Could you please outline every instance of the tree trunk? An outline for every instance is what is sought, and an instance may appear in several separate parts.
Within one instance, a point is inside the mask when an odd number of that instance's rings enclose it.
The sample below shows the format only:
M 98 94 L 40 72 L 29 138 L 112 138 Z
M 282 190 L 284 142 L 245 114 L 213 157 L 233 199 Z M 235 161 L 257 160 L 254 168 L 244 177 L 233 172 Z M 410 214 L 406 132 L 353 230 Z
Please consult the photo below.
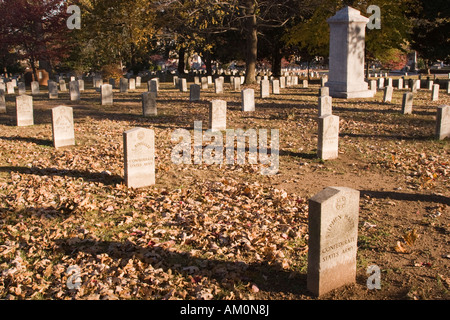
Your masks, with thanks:
M 245 7 L 246 21 L 245 25 L 246 41 L 246 75 L 245 84 L 252 84 L 256 83 L 256 74 L 257 52 L 257 46 L 258 42 L 257 33 L 257 23 L 255 11 L 255 5 L 253 0 L 245 0 Z
M 183 46 L 181 47 L 180 47 L 179 51 L 178 68 L 178 72 L 180 75 L 184 74 L 185 66 L 185 51 L 186 51 L 184 46 Z
M 204 52 L 204 56 L 203 57 L 206 68 L 207 75 L 212 75 L 212 70 L 211 53 L 209 51 L 205 51 L 207 52 Z
M 273 76 L 277 78 L 281 76 L 281 62 L 282 58 L 281 51 L 278 46 L 276 46 L 273 53 L 272 60 L 272 70 Z

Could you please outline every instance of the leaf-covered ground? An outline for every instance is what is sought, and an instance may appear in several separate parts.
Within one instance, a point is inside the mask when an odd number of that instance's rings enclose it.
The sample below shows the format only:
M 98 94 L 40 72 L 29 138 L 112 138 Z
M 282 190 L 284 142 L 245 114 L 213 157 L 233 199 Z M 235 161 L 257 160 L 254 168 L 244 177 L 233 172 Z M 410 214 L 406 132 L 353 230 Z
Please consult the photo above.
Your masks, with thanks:
M 48 100 L 46 89 L 34 97 L 35 125 L 31 127 L 15 127 L 14 95 L 7 95 L 7 114 L 0 114 L 0 299 L 316 299 L 306 291 L 308 199 L 326 187 L 334 185 L 351 187 L 361 191 L 356 283 L 326 294 L 322 299 L 448 299 L 450 286 L 449 214 L 450 196 L 450 149 L 448 140 L 434 140 L 436 107 L 443 104 L 450 104 L 450 97 L 441 89 L 439 102 L 431 102 L 431 91 L 422 88 L 415 96 L 412 116 L 400 114 L 403 91 L 395 90 L 392 103 L 383 103 L 381 90 L 373 99 L 333 100 L 333 113 L 340 116 L 340 159 L 325 162 L 317 159 L 317 97 L 319 85 L 313 82 L 307 89 L 298 86 L 281 89 L 281 94 L 259 99 L 259 87 L 255 86 L 256 112 L 245 113 L 240 110 L 240 94 L 226 84 L 224 94 L 215 94 L 213 87 L 202 91 L 200 102 L 189 102 L 189 93 L 181 93 L 169 82 L 162 82 L 158 98 L 158 116 L 145 118 L 141 114 L 141 95 L 146 86 L 128 94 L 115 92 L 114 106 L 101 106 L 99 93 L 87 83 L 80 102 L 70 102 L 68 93 L 60 93 L 59 100 Z M 174 165 L 171 160 L 171 151 L 176 144 L 170 140 L 174 129 L 183 128 L 193 132 L 194 121 L 203 121 L 203 129 L 207 129 L 209 104 L 214 98 L 228 101 L 227 127 L 235 129 L 280 129 L 280 172 L 273 176 L 260 175 L 261 165 Z M 134 127 L 154 128 L 156 137 L 156 186 L 129 190 L 123 183 L 123 132 Z M 68 104 L 74 108 L 76 146 L 59 149 L 52 148 L 51 107 Z M 367 267 L 373 265 L 381 267 L 381 290 L 367 290 Z M 76 266 L 81 273 L 81 287 L 77 290 L 68 288 L 70 266 Z

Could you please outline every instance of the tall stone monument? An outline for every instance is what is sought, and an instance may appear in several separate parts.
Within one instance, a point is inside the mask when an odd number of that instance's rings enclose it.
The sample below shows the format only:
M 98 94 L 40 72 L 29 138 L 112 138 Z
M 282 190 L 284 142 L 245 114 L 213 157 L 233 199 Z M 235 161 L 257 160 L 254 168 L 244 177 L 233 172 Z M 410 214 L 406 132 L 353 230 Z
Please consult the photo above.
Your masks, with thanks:
M 330 18 L 327 21 L 330 26 L 330 42 L 329 65 L 329 80 L 325 85 L 330 88 L 330 96 L 338 98 L 369 98 L 374 96 L 374 92 L 368 89 L 368 85 L 364 80 L 365 29 L 369 19 L 361 15 L 359 11 L 350 7 L 345 7 Z

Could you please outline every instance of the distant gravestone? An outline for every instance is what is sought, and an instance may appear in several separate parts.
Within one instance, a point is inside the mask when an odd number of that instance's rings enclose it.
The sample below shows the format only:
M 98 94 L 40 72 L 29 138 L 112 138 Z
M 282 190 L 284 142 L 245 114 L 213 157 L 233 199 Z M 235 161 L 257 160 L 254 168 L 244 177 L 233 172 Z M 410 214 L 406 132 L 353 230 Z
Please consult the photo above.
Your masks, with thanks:
M 394 87 L 393 86 L 393 79 L 391 78 L 387 78 L 386 81 L 386 86 Z
M 182 92 L 187 92 L 187 80 L 184 78 L 180 78 L 179 81 L 179 90 Z
M 377 81 L 375 80 L 371 80 L 369 84 L 370 84 L 370 88 L 369 90 L 376 92 L 377 90 Z
M 330 96 L 321 96 L 319 97 L 318 110 L 318 116 L 320 117 L 326 115 L 331 115 L 332 113 L 332 97 Z
M 78 81 L 71 81 L 69 84 L 70 100 L 73 101 L 79 101 L 81 97 L 80 94 L 79 86 Z
M 413 94 L 410 92 L 406 92 L 408 93 L 404 93 L 402 103 L 402 113 L 405 114 L 412 114 L 413 100 Z
M 207 83 L 208 85 L 212 85 L 213 83 L 213 81 L 212 76 L 207 76 Z
M 413 78 L 412 82 L 411 91 L 413 92 L 417 92 L 418 89 L 420 89 L 420 80 L 418 79 L 414 80 Z
M 73 108 L 64 106 L 60 106 L 58 107 L 52 108 L 52 123 L 53 143 L 55 148 L 75 145 L 74 121 L 73 120 Z M 75 80 L 71 82 L 76 82 Z
M 6 85 L 3 81 L 3 79 L 0 79 L 0 90 L 4 90 L 2 91 L 6 92 Z
M 124 179 L 128 188 L 140 188 L 153 185 L 155 184 L 155 135 L 153 130 L 141 128 L 134 128 L 124 132 L 123 137 L 124 143 Z
M 397 88 L 398 90 L 402 90 L 403 88 L 403 86 L 404 80 L 401 78 L 398 79 Z
M 209 116 L 209 128 L 213 131 L 217 131 L 226 130 L 227 108 L 227 102 L 222 100 L 212 100 L 211 102 Z
M 6 110 L 6 106 L 5 91 L 4 89 L 0 89 L 0 113 L 4 113 L 8 112 Z
M 269 80 L 263 79 L 260 84 L 260 97 L 262 98 L 266 98 L 270 96 L 270 84 Z
M 391 86 L 387 86 L 384 88 L 384 92 L 383 101 L 384 103 L 391 102 L 392 100 L 393 91 L 393 87 Z
M 15 92 L 15 88 L 14 83 L 10 81 L 11 82 L 7 82 L 6 84 L 7 90 L 7 94 L 14 94 Z
M 61 80 L 59 81 L 60 91 L 62 92 L 66 92 L 67 90 L 67 88 L 65 80 Z
M 142 78 L 139 76 L 136 77 L 136 83 L 135 81 L 136 88 L 140 88 L 142 84 Z
M 273 80 L 272 81 L 272 94 L 276 95 L 281 93 L 280 92 L 279 80 L 275 79 Z
M 439 84 L 434 84 L 432 87 L 432 101 L 438 101 L 439 97 L 439 90 L 440 88 Z
M 24 82 L 19 82 L 18 85 L 18 94 L 21 95 L 26 94 L 26 87 Z
M 378 81 L 378 89 L 382 89 L 384 88 L 384 84 L 385 80 L 384 78 L 379 78 Z
M 332 290 L 348 284 L 353 284 L 356 280 L 356 267 L 359 209 L 360 192 L 351 188 L 341 187 L 328 187 L 317 194 L 309 200 L 308 229 L 309 231 L 308 248 L 307 286 L 308 290 L 317 296 L 320 296 Z
M 48 81 L 48 87 L 49 95 L 49 99 L 57 99 L 58 97 L 58 87 L 56 82 L 52 81 Z
M 156 97 L 158 94 L 158 81 L 155 79 L 151 79 L 153 80 L 148 81 L 148 91 L 151 92 L 155 93 Z
M 85 84 L 84 80 L 80 79 L 77 80 L 80 92 L 84 91 L 85 89 Z
M 308 80 L 303 80 L 302 84 L 303 88 L 308 88 L 309 87 Z
M 132 78 L 130 78 L 129 81 L 129 90 L 136 90 L 136 79 Z
M 404 76 L 403 79 L 404 77 L 403 81 L 403 85 L 404 89 L 409 89 L 410 85 L 410 79 L 406 79 Z
M 32 96 L 25 95 L 21 95 L 16 97 L 16 120 L 17 126 L 21 127 L 22 126 L 30 126 L 34 125 L 33 101 L 33 100 Z
M 432 90 L 433 89 L 434 81 L 432 80 L 427 80 L 427 88 L 428 90 Z
M 127 93 L 128 91 L 129 86 L 128 79 L 124 78 L 121 78 L 120 81 L 120 92 L 123 93 Z
M 329 88 L 327 87 L 323 87 L 319 88 L 319 96 L 329 96 Z
M 216 94 L 223 93 L 224 78 L 223 77 L 219 77 L 214 80 L 215 90 L 215 92 Z
M 248 112 L 253 111 L 255 111 L 255 104 L 254 93 L 254 89 L 248 88 L 243 90 L 242 90 L 241 94 L 242 104 L 242 111 Z
M 110 84 L 104 84 L 100 87 L 101 95 L 101 104 L 104 105 L 113 105 L 113 86 Z
M 234 77 L 233 80 L 233 90 L 236 91 L 240 91 L 241 85 L 241 81 L 240 77 Z
M 190 84 L 190 101 L 196 101 L 200 100 L 200 85 L 196 84 L 192 84 L 191 86 Z
M 175 88 L 178 88 L 178 81 L 179 77 L 177 76 L 173 76 L 173 84 Z
M 318 157 L 323 160 L 327 160 L 336 159 L 338 156 L 339 127 L 339 117 L 332 115 L 325 115 L 320 117 L 319 118 L 318 125 L 319 129 L 318 140 Z
M 143 115 L 144 117 L 157 115 L 156 97 L 156 93 L 154 92 L 144 92 L 142 96 L 142 101 Z
M 436 137 L 438 140 L 442 140 L 446 138 L 450 138 L 450 106 L 448 105 L 442 105 L 437 108 L 437 112 L 436 131 Z
M 283 76 L 279 78 L 280 84 L 280 89 L 282 89 L 286 88 L 286 78 Z
M 103 79 L 101 78 L 94 78 L 93 81 L 93 87 L 96 89 L 100 89 L 103 84 Z
M 205 90 L 208 89 L 208 78 L 206 77 L 202 77 L 201 80 L 201 89 Z
M 202 85 L 201 84 L 201 82 L 200 77 L 196 76 L 194 78 L 194 84 Z

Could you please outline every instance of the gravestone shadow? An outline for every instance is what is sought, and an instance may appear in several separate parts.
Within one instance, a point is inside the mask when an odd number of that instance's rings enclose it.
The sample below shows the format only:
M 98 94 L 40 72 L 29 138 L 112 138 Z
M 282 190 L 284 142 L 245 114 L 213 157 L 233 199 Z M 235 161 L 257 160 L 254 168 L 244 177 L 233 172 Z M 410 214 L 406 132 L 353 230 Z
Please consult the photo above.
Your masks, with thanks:
M 23 174 L 30 174 L 42 176 L 55 176 L 66 177 L 81 178 L 87 181 L 99 182 L 108 185 L 114 185 L 119 184 L 123 181 L 123 177 L 117 175 L 113 175 L 106 172 L 95 172 L 75 170 L 67 170 L 52 168 L 22 167 L 8 166 L 0 167 L 0 172 L 4 172 L 9 173 L 15 172 Z
M 170 251 L 161 247 L 145 247 L 137 245 L 129 241 L 122 242 L 108 241 L 98 241 L 89 239 L 69 238 L 55 239 L 55 244 L 67 255 L 75 258 L 80 251 L 94 256 L 105 253 L 113 259 L 120 259 L 126 261 L 131 258 L 137 258 L 146 263 L 157 265 L 165 271 L 171 270 L 179 272 L 187 277 L 205 277 L 215 279 L 220 283 L 227 282 L 234 282 L 247 281 L 253 283 L 260 289 L 268 292 L 277 293 L 299 294 L 304 295 L 311 296 L 306 286 L 306 274 L 284 270 L 279 264 L 269 264 L 267 261 L 247 263 L 240 261 L 228 261 L 213 259 L 195 257 L 186 252 L 180 252 Z M 194 273 L 188 273 L 182 269 L 188 266 L 194 266 L 198 267 Z

